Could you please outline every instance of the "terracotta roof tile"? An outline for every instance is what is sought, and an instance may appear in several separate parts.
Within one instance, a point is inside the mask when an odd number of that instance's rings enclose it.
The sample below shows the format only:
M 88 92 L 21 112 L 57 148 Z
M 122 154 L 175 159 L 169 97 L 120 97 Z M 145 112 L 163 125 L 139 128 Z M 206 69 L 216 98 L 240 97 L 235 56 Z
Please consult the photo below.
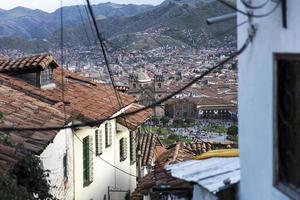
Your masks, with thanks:
M 3 116 L 0 123 L 0 127 L 15 126 L 42 127 L 48 126 L 55 121 L 56 126 L 64 126 L 64 115 L 58 110 L 43 102 L 37 100 L 23 93 L 13 89 L 5 85 L 0 85 L 0 100 L 1 104 L 0 108 L 0 112 Z M 5 142 L 5 140 L 0 140 L 0 175 L 7 173 L 14 165 L 19 160 L 23 158 L 21 155 L 26 155 L 25 152 L 28 153 L 39 154 L 53 140 L 57 133 L 57 131 L 45 131 L 41 132 L 29 131 L 24 131 L 20 132 L 12 132 L 6 133 L 7 135 L 9 143 Z M 18 153 L 18 151 L 22 151 L 24 153 Z M 46 116 L 44 111 L 46 111 Z M 0 133 L 4 135 L 5 133 Z
M 51 62 L 53 65 L 53 67 L 58 67 L 58 65 L 54 60 L 52 55 L 50 54 L 46 54 L 48 55 L 39 55 L 28 57 L 21 58 L 12 60 L 11 59 L 7 60 L 4 59 L 0 60 L 0 72 L 12 72 L 26 70 L 45 69 Z
M 131 196 L 131 200 L 143 200 L 143 194 L 148 194 L 149 192 L 151 196 L 151 200 L 158 200 L 162 199 L 162 195 L 167 194 L 171 194 L 176 196 L 180 198 L 191 199 L 193 192 L 193 187 L 191 183 L 172 177 L 169 171 L 165 170 L 164 166 L 171 162 L 175 163 L 190 159 L 193 157 L 193 153 L 185 148 L 182 144 L 178 143 L 179 144 L 174 145 L 164 152 L 156 162 L 154 170 L 139 180 L 137 187 Z M 159 191 L 155 191 L 162 186 L 166 186 L 172 189 L 171 190 Z M 173 189 L 176 188 L 174 191 Z
M 153 113 L 151 109 L 148 109 L 137 113 L 136 114 L 120 118 L 117 119 L 119 123 L 128 128 L 132 130 L 135 130 L 148 119 L 153 115 Z M 130 106 L 130 108 L 124 113 L 129 113 L 143 108 L 144 106 L 135 103 Z

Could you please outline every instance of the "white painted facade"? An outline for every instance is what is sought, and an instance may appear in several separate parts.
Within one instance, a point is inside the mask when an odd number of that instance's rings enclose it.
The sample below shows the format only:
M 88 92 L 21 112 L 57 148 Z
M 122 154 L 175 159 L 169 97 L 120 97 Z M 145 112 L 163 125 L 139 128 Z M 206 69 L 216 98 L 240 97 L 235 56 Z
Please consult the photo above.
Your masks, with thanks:
M 67 129 L 63 130 L 60 130 L 57 134 L 52 143 L 50 143 L 40 156 L 43 166 L 45 170 L 50 170 L 50 174 L 49 179 L 52 187 L 51 192 L 56 198 L 61 199 L 72 200 L 74 196 L 73 177 L 73 137 L 71 129 Z M 64 156 L 67 159 L 64 162 Z M 63 170 L 66 166 L 66 171 Z
M 122 126 L 123 128 L 121 132 L 116 133 L 116 119 L 105 122 L 96 129 L 102 130 L 103 135 L 105 131 L 105 123 L 111 123 L 113 136 L 111 146 L 105 148 L 105 137 L 102 137 L 103 151 L 99 158 L 93 154 L 93 169 L 94 177 L 92 182 L 88 186 L 84 186 L 83 181 L 83 151 L 82 140 L 89 135 L 93 137 L 93 141 L 95 141 L 95 134 L 96 128 L 81 128 L 74 132 L 78 137 L 73 137 L 75 161 L 74 162 L 75 192 L 75 199 L 81 200 L 88 199 L 99 200 L 108 199 L 108 187 L 115 189 L 132 192 L 136 186 L 136 178 L 128 175 L 124 173 L 104 162 L 101 158 L 115 166 L 131 174 L 136 175 L 136 162 L 132 166 L 130 163 L 130 158 L 129 151 L 130 153 L 129 136 L 129 130 Z M 127 157 L 125 161 L 120 161 L 119 141 L 122 137 L 127 138 Z M 110 192 L 110 200 L 120 200 L 125 199 L 126 192 Z M 95 153 L 95 143 L 93 146 L 93 150 Z
M 126 127 L 119 124 L 116 126 L 116 120 L 114 119 L 101 124 L 99 127 L 85 127 L 73 130 L 69 129 L 62 130 L 58 132 L 52 143 L 50 143 L 40 156 L 45 170 L 50 170 L 50 175 L 49 179 L 52 187 L 51 193 L 59 199 L 98 200 L 108 199 L 108 187 L 113 190 L 120 190 L 125 192 L 110 192 L 110 200 L 120 200 L 125 199 L 126 193 L 128 191 L 132 192 L 136 187 L 136 183 L 137 163 L 130 163 L 130 130 Z M 88 185 L 84 187 L 83 180 L 83 139 L 88 136 L 93 136 L 93 154 L 91 151 L 93 158 L 93 181 Z M 102 130 L 102 148 L 103 152 L 98 158 L 94 153 L 96 152 L 95 137 L 95 130 Z M 111 123 L 112 133 L 112 141 L 111 146 L 105 147 L 105 123 Z M 121 138 L 127 138 L 127 158 L 121 162 L 120 158 L 120 148 L 119 144 Z M 64 166 L 64 156 L 67 155 L 67 178 L 65 177 Z M 135 176 L 130 176 L 109 165 L 105 161 L 131 174 Z M 115 130 L 118 126 L 118 132 Z
M 273 184 L 273 172 L 274 168 L 273 161 L 274 142 L 273 138 L 274 134 L 274 90 L 275 66 L 274 53 L 300 53 L 300 28 L 299 24 L 300 16 L 300 2 L 297 0 L 287 0 L 287 10 L 288 28 L 284 29 L 282 25 L 282 17 L 281 6 L 279 6 L 275 12 L 264 18 L 254 18 L 253 21 L 257 26 L 257 32 L 253 41 L 246 50 L 239 58 L 239 93 L 238 97 L 239 103 L 239 121 L 241 168 L 241 194 L 240 199 L 245 200 L 285 200 L 289 198 L 277 189 Z M 247 36 L 247 24 L 238 29 L 238 42 L 240 48 L 242 46 Z M 271 0 L 264 9 L 258 10 L 254 10 L 256 14 L 269 12 L 276 4 Z M 252 0 L 253 5 L 262 4 L 266 0 Z M 238 23 L 242 22 L 246 19 L 244 15 L 238 14 Z M 239 9 L 245 9 L 240 1 L 237 1 Z

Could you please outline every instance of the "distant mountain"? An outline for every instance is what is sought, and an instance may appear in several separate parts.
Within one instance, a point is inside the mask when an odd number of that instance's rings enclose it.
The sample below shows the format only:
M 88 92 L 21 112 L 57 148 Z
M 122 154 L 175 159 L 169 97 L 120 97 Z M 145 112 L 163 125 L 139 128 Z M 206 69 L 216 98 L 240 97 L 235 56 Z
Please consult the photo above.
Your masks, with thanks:
M 158 6 L 140 5 L 134 5 L 132 4 L 124 5 L 109 3 L 94 5 L 93 9 L 96 16 L 98 25 L 103 36 L 115 45 L 130 48 L 154 48 L 160 46 L 190 46 L 195 48 L 228 46 L 235 46 L 236 36 L 234 29 L 228 32 L 227 29 L 235 26 L 237 20 L 229 20 L 225 22 L 209 26 L 206 23 L 206 19 L 210 17 L 226 14 L 234 11 L 215 0 L 167 0 Z M 17 47 L 16 38 L 24 38 L 28 41 L 36 44 L 36 41 L 44 41 L 40 44 L 53 47 L 58 47 L 60 40 L 60 16 L 61 8 L 51 13 L 19 7 L 11 10 L 0 10 L 0 21 L 0 37 L 13 37 L 14 45 Z M 70 6 L 64 8 L 64 41 L 66 46 L 76 46 L 89 45 L 89 43 L 95 44 L 96 39 L 95 34 L 91 29 L 87 14 L 84 6 Z M 29 46 L 30 44 L 22 42 L 20 45 Z M 43 50 L 43 45 L 38 47 Z M 233 2 L 235 0 L 226 0 Z M 23 46 L 19 49 L 25 49 Z M 83 18 L 83 24 L 81 18 Z
M 101 30 L 104 37 L 109 39 L 120 40 L 120 44 L 126 42 L 124 39 L 124 35 L 126 35 L 128 41 L 133 40 L 132 37 L 136 38 L 133 33 L 145 32 L 154 32 L 160 30 L 161 37 L 169 37 L 169 42 L 179 41 L 180 44 L 187 44 L 197 46 L 211 46 L 216 43 L 218 39 L 223 40 L 223 36 L 218 36 L 218 34 L 235 25 L 236 20 L 231 20 L 219 24 L 208 26 L 206 23 L 206 19 L 210 17 L 217 16 L 232 12 L 232 10 L 215 0 L 168 0 L 152 9 L 131 17 L 121 16 L 98 20 L 97 23 Z M 68 42 L 72 44 L 76 44 L 76 41 L 86 42 L 83 31 L 84 27 L 80 26 L 65 31 L 74 36 L 68 38 Z M 225 35 L 235 38 L 235 34 L 229 33 Z M 88 34 L 92 37 L 92 32 Z M 86 28 L 89 32 L 91 30 Z M 146 35 L 143 36 L 147 39 Z M 86 24 L 85 27 L 89 27 Z
M 35 10 L 27 8 L 21 7 L 17 7 L 10 10 L 0 10 L 0 37 L 16 37 L 28 39 L 39 39 L 46 38 L 50 35 L 55 31 L 60 28 L 60 18 L 61 8 L 56 10 L 52 13 L 48 13 L 40 10 Z M 114 16 L 126 16 L 126 17 L 135 15 L 150 9 L 154 6 L 148 5 L 135 5 L 131 4 L 125 5 L 109 3 L 104 3 L 102 4 L 94 5 L 93 9 L 97 18 L 101 19 Z M 64 23 L 66 27 L 76 26 L 82 23 L 82 17 L 84 21 L 88 19 L 85 8 L 82 4 L 81 6 L 69 6 L 63 8 L 64 16 Z

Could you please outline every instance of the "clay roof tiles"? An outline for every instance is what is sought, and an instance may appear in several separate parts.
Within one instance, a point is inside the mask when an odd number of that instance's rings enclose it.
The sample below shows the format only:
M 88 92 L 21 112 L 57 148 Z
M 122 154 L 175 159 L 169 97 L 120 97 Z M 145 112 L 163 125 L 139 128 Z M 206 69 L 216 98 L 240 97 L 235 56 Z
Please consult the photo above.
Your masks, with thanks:
M 145 176 L 141 178 L 135 190 L 131 196 L 131 200 L 143 200 L 143 194 L 148 194 L 149 192 L 152 200 L 158 200 L 162 199 L 162 195 L 167 194 L 172 194 L 180 198 L 191 199 L 192 195 L 193 187 L 191 183 L 172 177 L 171 173 L 164 168 L 165 165 L 178 163 L 183 161 L 192 159 L 194 154 L 183 146 L 181 143 L 177 143 L 169 148 L 168 150 L 161 154 L 161 156 L 156 160 L 156 164 L 154 170 Z M 164 190 L 159 190 L 165 187 L 168 187 Z M 170 187 L 170 190 L 166 189 Z
M 48 55 L 36 56 L 14 60 L 0 60 L 0 111 L 4 117 L 0 123 L 0 127 L 38 127 L 61 126 L 65 125 L 63 109 L 65 103 L 68 117 L 68 120 L 74 119 L 89 120 L 98 120 L 111 116 L 121 109 L 114 92 L 110 86 L 91 82 L 80 76 L 65 70 L 63 79 L 65 84 L 62 83 L 62 73 L 59 67 L 54 70 L 54 78 L 55 88 L 46 90 L 36 87 L 12 76 L 1 73 L 6 70 L 22 70 L 29 66 L 30 67 L 44 68 L 48 65 L 56 65 L 52 57 Z M 7 135 L 11 143 L 10 145 L 0 140 L 0 175 L 6 174 L 13 166 L 27 154 L 40 154 L 54 138 L 58 131 L 45 131 L 41 132 L 35 131 L 23 131 L 19 132 L 9 132 Z M 134 102 L 135 98 L 124 94 L 120 94 L 123 108 Z M 62 91 L 64 85 L 64 103 L 62 100 Z
M 26 70 L 45 69 L 51 63 L 52 63 L 54 68 L 57 67 L 58 67 L 58 65 L 54 60 L 53 56 L 51 54 L 47 54 L 45 55 L 39 55 L 28 57 L 21 58 L 15 59 L 0 59 L 0 72 L 13 72 Z
M 64 119 L 64 114 L 57 109 L 56 106 L 52 106 L 48 104 L 31 97 L 19 91 L 13 89 L 4 85 L 0 85 L 0 111 L 1 115 L 0 124 L 1 127 L 16 127 L 21 126 L 36 127 L 59 126 L 63 126 L 65 122 Z M 45 131 L 41 132 L 33 131 L 23 131 L 21 132 L 9 132 L 1 133 L 0 146 L 0 175 L 4 175 L 20 160 L 29 154 L 40 154 L 53 139 L 56 135 L 58 131 Z
M 148 110 L 144 110 L 135 114 L 120 118 L 117 119 L 119 123 L 128 128 L 132 130 L 135 130 L 148 119 L 152 116 L 153 113 L 151 109 L 146 109 Z M 134 103 L 129 108 L 125 113 L 129 113 L 144 108 L 144 106 Z

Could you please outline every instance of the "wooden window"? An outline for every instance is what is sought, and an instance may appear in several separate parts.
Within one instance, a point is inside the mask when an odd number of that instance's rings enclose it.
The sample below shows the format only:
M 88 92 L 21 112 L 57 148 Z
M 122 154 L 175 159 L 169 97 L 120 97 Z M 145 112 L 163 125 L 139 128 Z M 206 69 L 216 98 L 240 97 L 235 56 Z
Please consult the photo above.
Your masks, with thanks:
M 275 135 L 275 148 L 276 146 L 275 155 L 275 185 L 284 193 L 293 199 L 300 199 L 300 122 L 300 54 L 298 57 L 286 55 L 284 56 L 281 55 L 277 57 L 277 70 L 276 105 L 276 111 L 277 121 L 275 126 L 277 131 Z
M 126 160 L 127 156 L 127 138 L 123 138 L 125 137 L 121 138 L 119 142 L 120 152 L 120 161 L 122 161 Z
M 112 142 L 112 126 L 110 122 L 109 122 L 105 124 L 105 140 L 106 148 L 110 146 L 111 146 Z
M 136 161 L 136 145 L 135 138 L 136 134 L 134 132 L 130 132 L 130 163 L 131 165 L 135 163 Z
M 103 153 L 102 148 L 102 130 L 96 130 L 95 133 L 95 140 L 96 156 L 102 155 L 101 154 Z
M 88 186 L 93 180 L 93 138 L 92 136 L 88 136 L 83 139 L 83 184 L 84 186 Z
M 40 78 L 41 86 L 46 85 L 52 83 L 53 83 L 53 69 L 51 68 L 47 68 L 42 71 L 41 72 Z

